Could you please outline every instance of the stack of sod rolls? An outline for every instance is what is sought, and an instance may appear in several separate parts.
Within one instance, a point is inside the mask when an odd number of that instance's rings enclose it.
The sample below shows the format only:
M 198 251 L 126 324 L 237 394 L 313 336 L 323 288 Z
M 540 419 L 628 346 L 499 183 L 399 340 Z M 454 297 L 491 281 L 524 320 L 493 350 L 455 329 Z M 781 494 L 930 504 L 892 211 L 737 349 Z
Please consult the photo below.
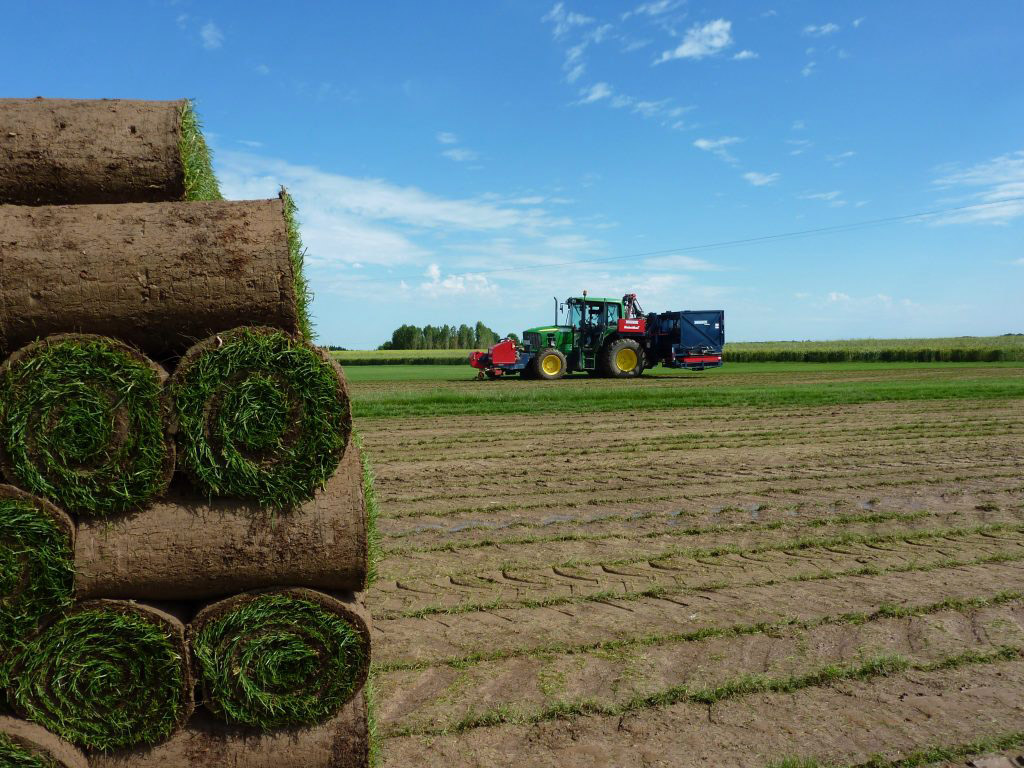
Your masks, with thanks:
M 370 761 L 365 681 L 370 659 L 369 619 L 361 595 L 367 584 L 370 531 L 345 379 L 339 365 L 311 343 L 301 248 L 292 200 L 222 201 L 191 103 L 0 99 L 0 529 L 0 766 L 152 768 L 157 766 L 362 767 Z

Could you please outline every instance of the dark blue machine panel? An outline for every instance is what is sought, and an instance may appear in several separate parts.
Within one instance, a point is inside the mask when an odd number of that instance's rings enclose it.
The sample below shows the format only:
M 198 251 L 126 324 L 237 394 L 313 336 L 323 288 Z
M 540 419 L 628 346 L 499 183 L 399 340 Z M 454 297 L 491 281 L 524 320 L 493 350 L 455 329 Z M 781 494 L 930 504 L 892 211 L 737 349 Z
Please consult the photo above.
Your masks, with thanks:
M 695 368 L 714 367 L 720 366 L 725 337 L 723 309 L 700 311 L 681 311 L 648 315 L 648 331 L 651 349 L 655 357 L 667 366 Z

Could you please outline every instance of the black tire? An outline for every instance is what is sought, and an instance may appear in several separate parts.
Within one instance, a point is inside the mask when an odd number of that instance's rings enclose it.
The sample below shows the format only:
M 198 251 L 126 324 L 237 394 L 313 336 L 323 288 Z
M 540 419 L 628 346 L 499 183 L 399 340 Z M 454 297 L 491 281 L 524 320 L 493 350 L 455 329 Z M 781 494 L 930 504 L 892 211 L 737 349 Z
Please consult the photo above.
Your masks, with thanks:
M 565 355 L 556 348 L 547 348 L 540 351 L 530 362 L 526 369 L 530 371 L 530 378 L 534 378 L 546 380 L 556 380 L 562 378 L 567 370 L 567 363 Z
M 617 339 L 609 344 L 601 351 L 598 363 L 599 369 L 603 375 L 616 378 L 633 378 L 641 375 L 644 369 L 644 355 L 639 343 L 631 339 Z

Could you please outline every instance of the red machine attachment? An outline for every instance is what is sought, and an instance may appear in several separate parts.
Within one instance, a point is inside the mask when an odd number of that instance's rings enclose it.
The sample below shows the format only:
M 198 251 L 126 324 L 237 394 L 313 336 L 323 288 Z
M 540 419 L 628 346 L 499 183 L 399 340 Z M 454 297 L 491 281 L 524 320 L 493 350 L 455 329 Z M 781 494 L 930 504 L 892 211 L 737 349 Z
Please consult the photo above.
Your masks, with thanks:
M 503 365 L 514 365 L 519 359 L 519 354 L 516 342 L 510 339 L 506 339 L 491 347 L 487 352 L 475 351 L 470 354 L 469 359 L 470 365 L 479 370 L 478 378 L 483 378 L 485 374 L 493 378 L 505 372 L 496 366 Z

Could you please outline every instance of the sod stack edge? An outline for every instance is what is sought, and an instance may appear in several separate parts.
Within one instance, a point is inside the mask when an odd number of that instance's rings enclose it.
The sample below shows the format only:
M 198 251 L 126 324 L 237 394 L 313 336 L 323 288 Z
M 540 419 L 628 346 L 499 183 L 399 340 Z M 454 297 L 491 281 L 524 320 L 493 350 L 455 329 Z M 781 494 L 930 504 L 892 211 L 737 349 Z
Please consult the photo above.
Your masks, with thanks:
M 300 265 L 295 258 L 286 196 L 271 200 L 133 204 L 42 206 L 0 205 L 0 292 L 5 307 L 0 322 L 0 355 L 45 335 L 70 331 L 111 336 L 132 344 L 160 362 L 178 356 L 197 341 L 230 328 L 246 325 L 272 326 L 294 335 L 303 327 L 296 292 L 296 270 Z
M 19 716 L 43 726 L 82 749 L 105 752 L 161 743 L 182 727 L 194 711 L 194 687 L 184 625 L 179 619 L 154 607 L 128 601 L 96 600 L 79 603 L 69 612 L 51 622 L 20 647 L 13 660 L 7 691 L 8 702 Z
M 31 205 L 148 202 L 220 199 L 220 193 L 211 167 L 210 154 L 191 103 L 187 100 L 172 101 L 35 99 L 0 99 L 0 203 Z
M 0 715 L 0 765 L 4 768 L 88 768 L 88 762 L 81 751 L 40 726 L 23 720 Z
M 358 445 L 351 441 L 337 470 L 312 500 L 290 509 L 276 511 L 233 499 L 200 499 L 177 488 L 145 510 L 119 518 L 80 521 L 75 546 L 75 590 L 78 598 L 109 597 L 155 600 L 194 601 L 263 587 L 301 585 L 329 591 L 358 591 L 365 587 L 368 563 L 367 553 L 368 537 Z
M 168 430 L 168 410 L 164 396 L 165 370 L 133 348 L 114 339 L 89 334 L 57 334 L 21 348 L 0 366 L 0 469 L 9 483 L 46 498 L 72 515 L 103 516 L 140 508 L 167 489 L 175 467 L 175 446 Z

